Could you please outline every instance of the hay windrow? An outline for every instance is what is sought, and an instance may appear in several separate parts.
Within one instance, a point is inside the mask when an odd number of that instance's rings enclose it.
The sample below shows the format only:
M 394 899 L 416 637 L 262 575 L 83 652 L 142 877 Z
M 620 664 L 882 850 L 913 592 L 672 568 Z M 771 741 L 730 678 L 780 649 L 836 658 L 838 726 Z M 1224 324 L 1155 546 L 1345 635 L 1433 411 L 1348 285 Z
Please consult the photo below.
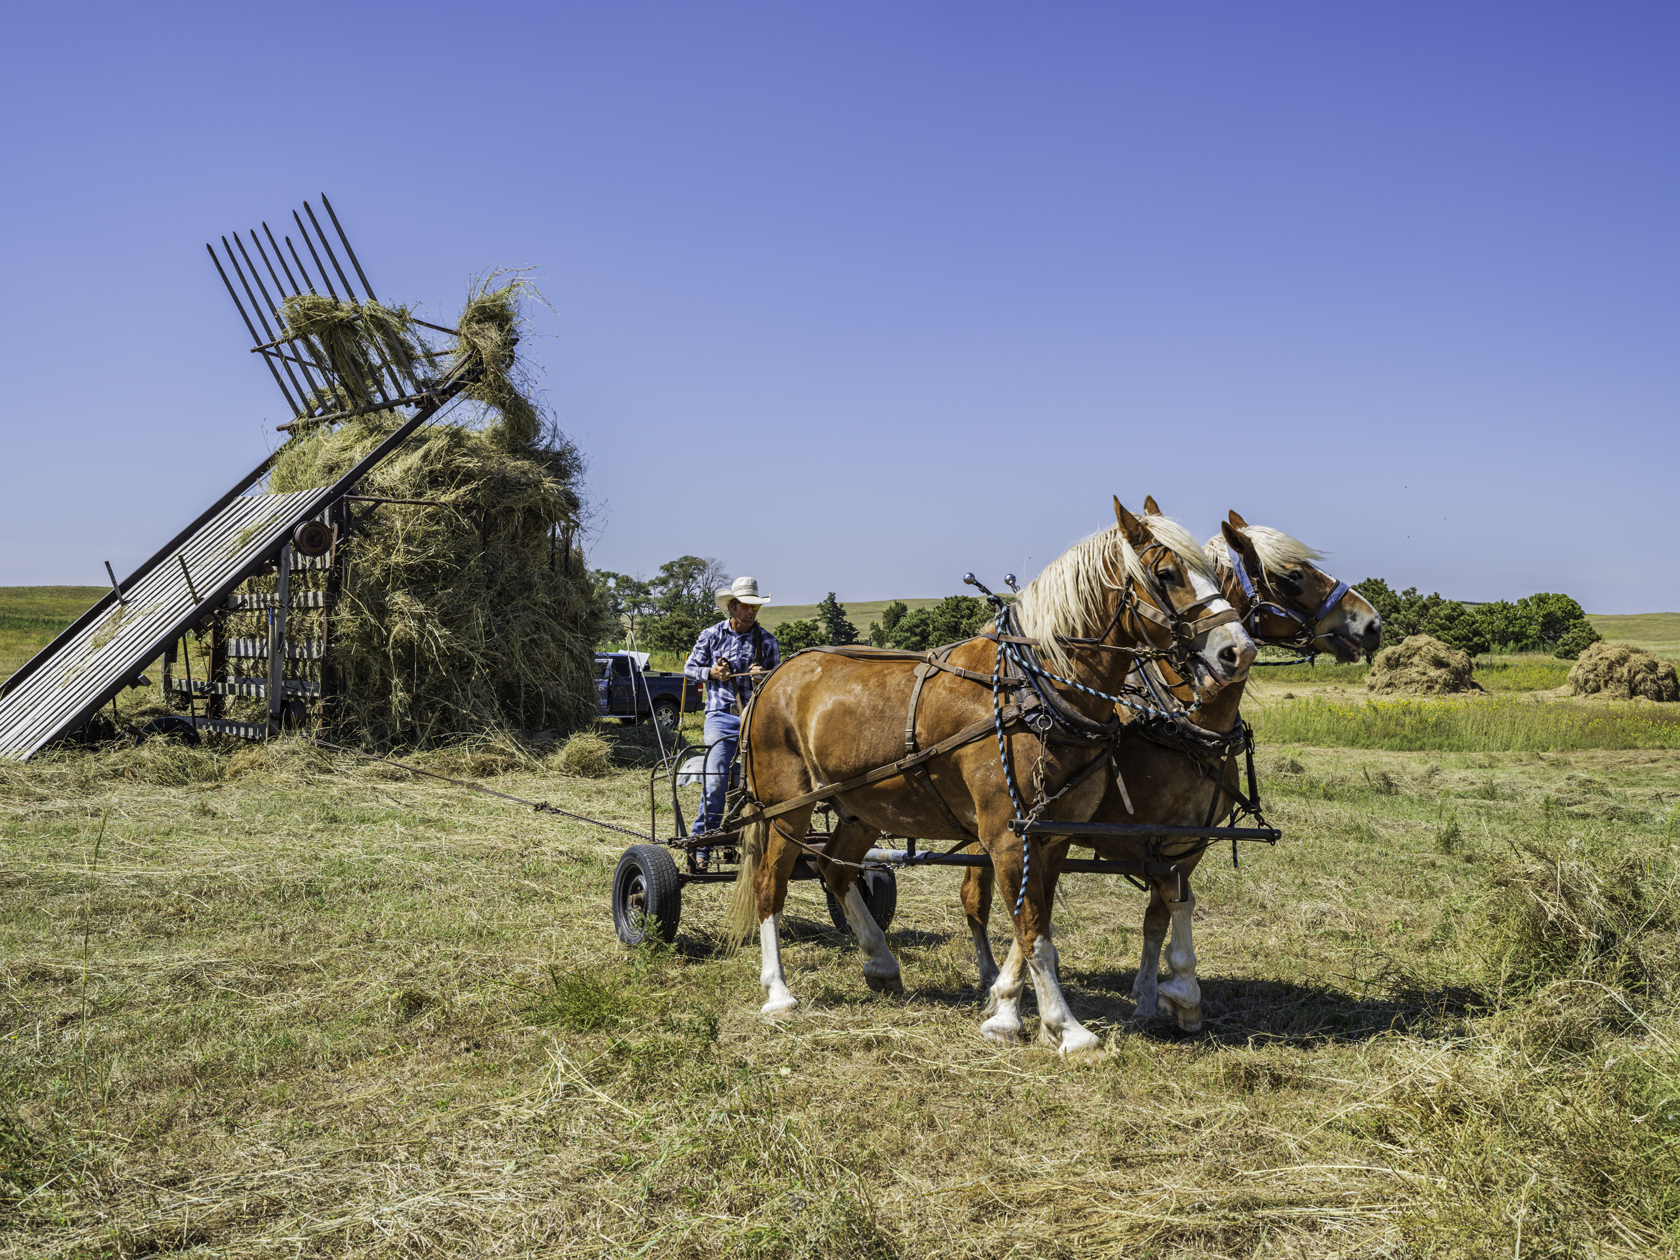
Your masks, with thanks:
M 1647 650 L 1626 644 L 1599 642 L 1587 647 L 1570 670 L 1566 684 L 1569 694 L 1580 695 L 1591 694 L 1626 700 L 1638 698 L 1661 702 L 1680 701 L 1680 681 L 1673 663 L 1659 660 Z
M 1472 679 L 1473 663 L 1468 654 L 1428 635 L 1412 635 L 1402 642 L 1377 653 L 1366 679 L 1366 689 L 1376 692 L 1405 692 L 1423 694 L 1447 694 L 1484 689 Z
M 345 685 L 336 720 L 340 735 L 378 747 L 425 746 L 493 731 L 569 729 L 593 715 L 596 701 L 590 660 L 601 626 L 579 546 L 582 457 L 527 396 L 512 357 L 522 318 L 519 304 L 536 291 L 518 277 L 496 288 L 477 285 L 460 320 L 459 350 L 477 360 L 481 375 L 467 395 L 492 410 L 485 424 L 439 423 L 423 428 L 360 481 L 356 492 L 369 496 L 436 501 L 444 506 L 359 506 L 346 583 L 333 623 L 333 651 Z M 332 483 L 402 422 L 394 412 L 374 412 L 296 433 L 275 457 L 267 489 L 281 494 Z M 320 633 L 318 613 L 296 613 L 299 637 Z M 363 319 L 335 326 L 365 343 L 374 336 Z

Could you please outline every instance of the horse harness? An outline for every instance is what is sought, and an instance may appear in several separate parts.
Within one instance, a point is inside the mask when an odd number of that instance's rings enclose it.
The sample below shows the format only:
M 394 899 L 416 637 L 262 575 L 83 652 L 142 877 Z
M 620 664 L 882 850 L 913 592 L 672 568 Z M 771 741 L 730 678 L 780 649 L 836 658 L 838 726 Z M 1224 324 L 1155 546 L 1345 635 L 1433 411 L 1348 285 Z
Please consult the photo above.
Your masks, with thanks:
M 1268 594 L 1263 597 L 1259 589 L 1269 586 L 1263 566 L 1257 580 L 1250 574 L 1243 556 L 1227 541 L 1225 545 L 1229 561 L 1244 594 L 1250 602 L 1250 609 L 1242 619 L 1243 626 L 1257 642 L 1263 637 L 1257 628 L 1261 613 L 1268 612 L 1296 625 L 1295 633 L 1284 639 L 1265 635 L 1268 644 L 1294 649 L 1304 654 L 1309 663 L 1315 654 L 1310 649 L 1320 626 L 1350 589 L 1349 584 L 1339 579 L 1315 612 L 1309 615 L 1289 606 Z M 1278 664 L 1292 664 L 1298 662 L 1289 661 Z

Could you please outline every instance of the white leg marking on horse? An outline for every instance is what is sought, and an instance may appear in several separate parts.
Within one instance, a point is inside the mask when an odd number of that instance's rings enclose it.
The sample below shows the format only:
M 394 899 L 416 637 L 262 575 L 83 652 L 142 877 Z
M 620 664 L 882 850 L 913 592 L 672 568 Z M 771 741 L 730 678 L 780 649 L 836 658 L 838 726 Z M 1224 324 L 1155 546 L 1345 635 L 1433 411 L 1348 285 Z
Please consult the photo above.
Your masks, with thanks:
M 1100 1044 L 1098 1037 L 1079 1023 L 1071 1011 L 1059 986 L 1056 976 L 1058 955 L 1048 933 L 1038 936 L 1028 962 L 1038 1003 L 1041 1021 L 1040 1040 L 1055 1045 L 1062 1054 L 1094 1048 Z
M 971 935 L 973 940 L 979 977 L 979 987 L 984 991 L 989 991 L 999 978 L 999 971 L 988 935 L 984 927 L 978 924 L 971 924 Z
M 986 1019 L 981 1026 L 982 1035 L 989 1039 L 1011 1044 L 1020 1042 L 1023 1025 L 1019 1011 L 1022 991 L 1026 974 L 1022 952 L 1017 940 L 1012 946 L 998 977 L 990 988 L 985 1009 L 990 1018 Z
M 891 952 L 885 935 L 868 910 L 859 887 L 854 884 L 849 887 L 842 905 L 843 912 L 857 939 L 864 958 L 863 975 L 873 991 L 903 993 L 899 964 Z
M 760 926 L 762 954 L 761 985 L 766 990 L 767 1000 L 761 1008 L 762 1014 L 773 1015 L 791 1011 L 799 1005 L 787 986 L 780 958 L 779 943 L 779 914 L 764 919 Z
M 1170 978 L 1158 985 L 1158 1013 L 1172 1016 L 1184 1031 L 1195 1032 L 1201 1028 L 1201 994 L 1195 972 L 1196 958 L 1193 946 L 1191 916 L 1196 901 L 1193 892 L 1183 901 L 1166 903 L 1170 914 L 1170 944 L 1166 955 Z

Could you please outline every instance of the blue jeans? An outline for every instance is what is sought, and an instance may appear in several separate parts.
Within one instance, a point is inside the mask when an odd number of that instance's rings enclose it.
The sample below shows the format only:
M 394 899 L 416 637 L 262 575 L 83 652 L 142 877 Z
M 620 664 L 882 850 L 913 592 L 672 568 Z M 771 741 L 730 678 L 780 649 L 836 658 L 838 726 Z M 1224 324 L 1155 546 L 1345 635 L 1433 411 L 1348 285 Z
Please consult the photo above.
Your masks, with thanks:
M 738 714 L 726 712 L 708 712 L 704 719 L 703 741 L 711 746 L 706 759 L 703 787 L 704 805 L 698 825 L 698 831 L 714 831 L 722 822 L 725 811 L 725 799 L 729 786 L 731 772 L 737 753 L 741 720 Z

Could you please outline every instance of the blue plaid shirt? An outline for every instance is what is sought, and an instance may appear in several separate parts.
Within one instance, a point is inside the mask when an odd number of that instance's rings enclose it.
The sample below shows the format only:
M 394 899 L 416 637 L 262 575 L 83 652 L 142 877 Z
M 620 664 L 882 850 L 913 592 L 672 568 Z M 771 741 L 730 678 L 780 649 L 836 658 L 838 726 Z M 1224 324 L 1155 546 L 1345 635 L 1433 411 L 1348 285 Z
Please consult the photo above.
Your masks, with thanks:
M 734 632 L 727 618 L 702 631 L 684 667 L 684 673 L 691 680 L 705 685 L 706 713 L 735 713 L 737 693 L 742 704 L 751 697 L 751 686 L 746 678 L 721 683 L 710 676 L 711 667 L 720 660 L 727 660 L 733 673 L 745 675 L 753 662 L 753 642 L 755 631 L 762 639 L 762 654 L 758 664 L 768 671 L 779 665 L 779 647 L 773 633 L 758 625 L 744 633 Z

